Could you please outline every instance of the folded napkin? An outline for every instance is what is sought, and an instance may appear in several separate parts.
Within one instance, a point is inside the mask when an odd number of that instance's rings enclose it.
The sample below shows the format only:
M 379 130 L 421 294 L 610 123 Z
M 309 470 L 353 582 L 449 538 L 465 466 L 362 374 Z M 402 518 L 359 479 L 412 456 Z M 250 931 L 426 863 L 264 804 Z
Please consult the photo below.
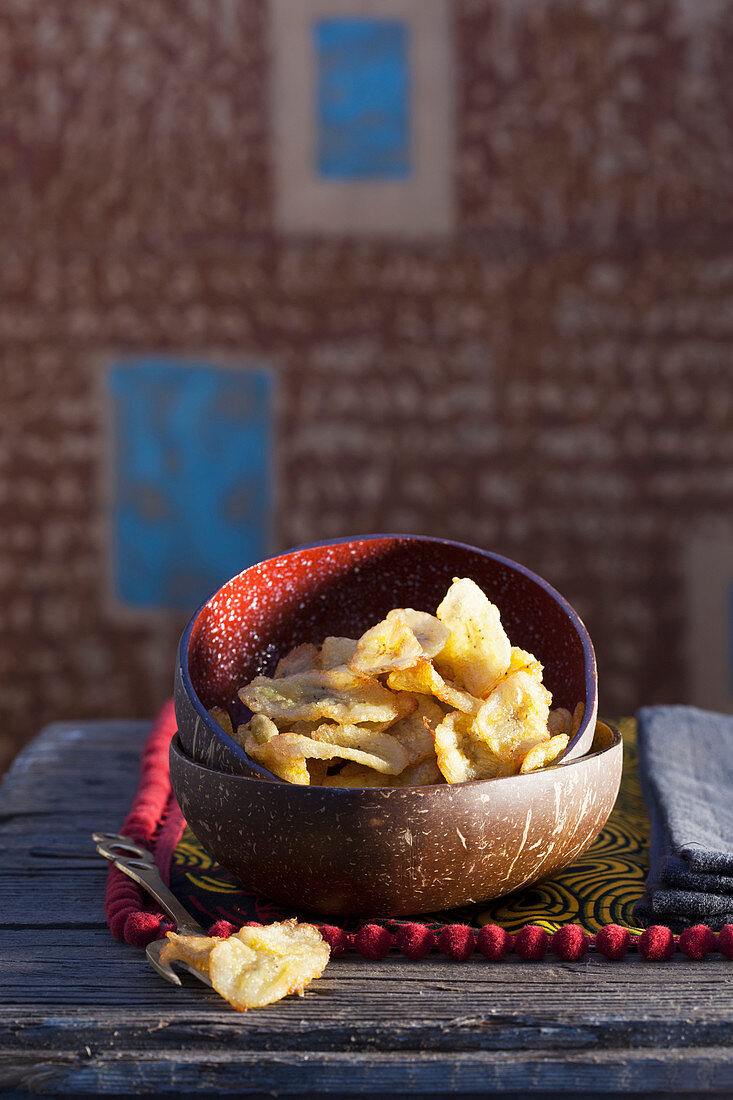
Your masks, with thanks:
M 650 866 L 645 893 L 633 910 L 639 924 L 666 924 L 676 932 L 702 921 L 715 929 L 733 921 L 733 717 L 684 706 L 645 707 L 638 714 L 639 767 L 642 787 L 651 825 Z

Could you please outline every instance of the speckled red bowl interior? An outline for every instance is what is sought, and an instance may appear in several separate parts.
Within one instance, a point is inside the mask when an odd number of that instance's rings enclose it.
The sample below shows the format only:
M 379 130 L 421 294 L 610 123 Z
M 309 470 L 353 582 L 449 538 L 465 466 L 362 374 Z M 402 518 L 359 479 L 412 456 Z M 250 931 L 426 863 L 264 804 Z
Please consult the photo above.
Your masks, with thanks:
M 301 642 L 320 643 L 328 634 L 357 637 L 394 607 L 404 606 L 434 612 L 454 577 L 471 576 L 498 607 L 511 643 L 534 653 L 545 664 L 544 682 L 553 695 L 553 705 L 572 709 L 580 700 L 586 704 L 586 718 L 567 755 L 575 755 L 590 748 L 597 709 L 597 679 L 593 647 L 584 625 L 567 601 L 546 582 L 517 563 L 478 548 L 429 537 L 382 535 L 364 536 L 301 548 L 252 566 L 225 584 L 192 619 L 181 640 L 176 701 L 195 711 L 195 732 L 189 719 L 179 713 L 179 726 L 184 749 L 204 764 L 221 763 L 221 747 L 239 757 L 244 754 L 205 713 L 212 705 L 227 706 L 236 722 L 248 715 L 237 699 L 236 690 L 257 675 L 271 673 L 279 657 Z M 207 747 L 212 737 L 219 742 L 213 757 Z

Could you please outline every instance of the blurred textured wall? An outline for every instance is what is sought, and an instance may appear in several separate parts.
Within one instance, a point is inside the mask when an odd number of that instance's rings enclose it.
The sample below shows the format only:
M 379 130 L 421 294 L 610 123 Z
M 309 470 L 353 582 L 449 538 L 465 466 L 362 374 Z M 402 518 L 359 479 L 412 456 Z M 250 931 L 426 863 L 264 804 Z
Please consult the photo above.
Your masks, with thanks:
M 409 110 L 437 119 L 415 171 L 422 214 L 404 227 L 369 222 L 367 189 L 350 226 L 343 184 L 330 229 L 326 210 L 288 205 L 287 68 L 288 4 L 248 0 L 4 0 L 0 8 L 0 368 L 2 415 L 0 446 L 0 763 L 50 719 L 149 715 L 170 689 L 174 641 L 186 615 L 180 610 L 136 611 L 109 597 L 110 509 L 104 473 L 109 447 L 105 371 L 128 357 L 158 355 L 263 365 L 275 380 L 273 550 L 313 539 L 367 531 L 423 532 L 470 542 L 516 557 L 551 580 L 577 606 L 597 644 L 604 712 L 629 711 L 642 702 L 696 700 L 728 705 L 733 497 L 733 6 L 717 0 L 466 0 L 397 4 L 395 18 L 407 20 L 415 44 L 413 100 Z M 325 14 L 390 16 L 390 0 L 327 0 Z M 290 0 L 294 23 L 319 14 L 317 2 Z M 440 30 L 433 17 L 448 19 L 438 63 L 429 64 Z M 399 68 L 401 39 L 391 36 L 385 58 Z

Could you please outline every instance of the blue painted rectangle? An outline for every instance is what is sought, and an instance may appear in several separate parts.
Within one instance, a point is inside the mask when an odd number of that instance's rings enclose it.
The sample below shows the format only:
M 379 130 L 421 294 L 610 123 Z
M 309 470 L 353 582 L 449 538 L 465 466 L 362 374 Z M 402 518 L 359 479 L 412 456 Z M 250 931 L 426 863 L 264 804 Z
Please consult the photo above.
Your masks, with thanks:
M 407 24 L 397 20 L 362 17 L 337 17 L 316 20 L 313 30 L 316 62 L 317 112 L 317 170 L 322 177 L 329 179 L 400 179 L 410 175 L 410 80 Z
M 114 581 L 119 600 L 134 607 L 192 611 L 230 576 L 267 556 L 272 502 L 271 468 L 272 426 L 270 373 L 263 369 L 233 369 L 154 358 L 147 358 L 113 364 L 108 375 L 113 434 L 113 471 L 112 510 Z

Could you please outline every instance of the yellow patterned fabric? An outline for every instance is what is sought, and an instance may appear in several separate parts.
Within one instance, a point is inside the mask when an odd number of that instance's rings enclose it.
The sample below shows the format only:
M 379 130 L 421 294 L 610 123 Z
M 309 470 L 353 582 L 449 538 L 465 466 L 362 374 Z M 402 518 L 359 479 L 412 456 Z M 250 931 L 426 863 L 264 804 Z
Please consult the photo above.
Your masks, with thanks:
M 637 761 L 636 722 L 625 718 L 618 723 L 624 739 L 624 770 L 618 801 L 603 831 L 588 851 L 557 877 L 491 903 L 417 917 L 418 921 L 435 928 L 458 921 L 476 926 L 499 924 L 513 934 L 529 923 L 538 925 L 550 932 L 567 923 L 580 924 L 590 935 L 611 922 L 636 931 L 632 916 L 633 905 L 643 893 L 648 867 L 649 824 L 640 788 Z M 267 922 L 305 914 L 293 913 L 246 889 L 211 859 L 187 827 L 173 855 L 170 871 L 171 886 L 184 903 L 205 923 L 224 918 L 238 925 L 247 920 Z M 360 922 L 355 920 L 334 919 L 330 921 L 351 932 Z M 384 921 L 391 926 L 402 922 Z

